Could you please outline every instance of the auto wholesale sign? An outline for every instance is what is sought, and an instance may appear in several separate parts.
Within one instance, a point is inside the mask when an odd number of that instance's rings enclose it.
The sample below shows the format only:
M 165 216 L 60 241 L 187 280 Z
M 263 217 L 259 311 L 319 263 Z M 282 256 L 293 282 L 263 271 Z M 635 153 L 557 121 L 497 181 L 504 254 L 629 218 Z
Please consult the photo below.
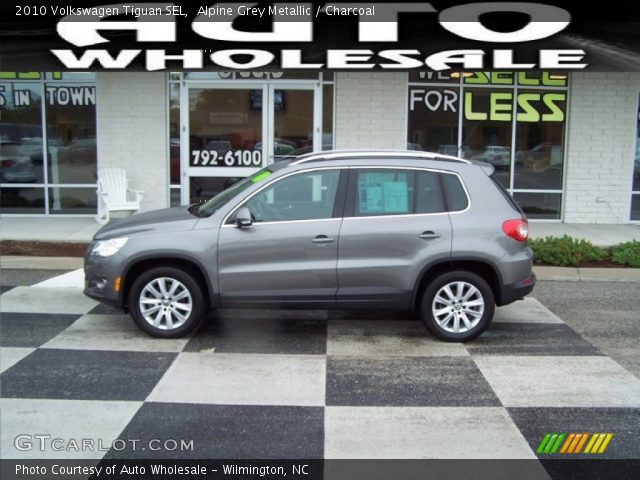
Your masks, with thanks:
M 537 63 L 516 62 L 514 48 L 499 48 L 490 52 L 478 48 L 446 50 L 424 57 L 418 49 L 328 49 L 322 62 L 303 61 L 303 49 L 283 49 L 276 53 L 256 48 L 238 48 L 218 50 L 208 55 L 200 50 L 186 50 L 174 55 L 164 49 L 124 49 L 113 55 L 106 49 L 94 48 L 109 41 L 99 34 L 102 30 L 135 31 L 137 41 L 152 44 L 158 42 L 177 42 L 175 17 L 184 13 L 174 5 L 166 5 L 162 8 L 137 4 L 108 7 L 83 8 L 72 10 L 57 23 L 57 33 L 72 46 L 86 49 L 79 55 L 71 49 L 51 49 L 52 53 L 69 69 L 88 69 L 97 63 L 104 68 L 126 68 L 136 57 L 143 56 L 146 70 L 165 70 L 171 60 L 181 62 L 184 69 L 202 69 L 207 62 L 224 69 L 253 69 L 274 66 L 283 69 L 400 69 L 427 68 L 437 71 L 455 68 L 470 69 L 532 69 L 585 68 L 583 49 L 545 49 L 539 51 Z M 313 10 L 309 4 L 274 5 L 267 7 L 250 7 L 239 3 L 199 9 L 191 29 L 205 39 L 229 42 L 249 42 L 255 44 L 282 42 L 309 43 L 314 41 L 314 21 L 321 16 L 352 16 L 357 19 L 358 31 L 357 41 L 362 44 L 377 43 L 393 44 L 397 42 L 400 28 L 398 18 L 399 13 L 429 13 L 435 16 L 440 27 L 450 33 L 465 40 L 493 43 L 504 46 L 546 39 L 562 31 L 570 24 L 571 15 L 567 10 L 548 5 L 521 2 L 517 3 L 473 3 L 452 7 L 439 11 L 430 4 L 372 3 L 367 6 L 340 6 L 330 4 Z M 481 15 L 512 11 L 528 15 L 530 19 L 526 25 L 514 32 L 501 32 L 485 27 L 480 20 Z M 234 26 L 236 19 L 245 16 L 264 18 L 265 14 L 273 18 L 271 32 L 243 32 Z M 122 22 L 103 21 L 123 14 L 135 16 L 135 20 Z M 485 59 L 491 53 L 493 58 L 489 65 Z
M 604 19 L 619 20 L 613 12 L 599 12 L 593 20 L 573 4 L 528 2 L 382 2 L 267 2 L 225 2 L 190 6 L 175 3 L 142 3 L 81 6 L 49 4 L 3 6 L 5 20 L 10 14 L 15 21 L 5 34 L 4 70 L 18 71 L 22 60 L 8 47 L 20 37 L 24 45 L 29 45 L 42 66 L 76 70 L 113 70 L 134 69 L 151 71 L 178 70 L 372 70 L 401 71 L 426 69 L 437 72 L 461 70 L 580 70 L 588 68 L 633 69 L 640 67 L 640 58 L 623 43 L 607 44 L 610 32 Z M 51 41 L 39 42 L 24 33 L 36 28 L 44 28 Z M 634 18 L 634 6 L 624 11 L 628 22 Z

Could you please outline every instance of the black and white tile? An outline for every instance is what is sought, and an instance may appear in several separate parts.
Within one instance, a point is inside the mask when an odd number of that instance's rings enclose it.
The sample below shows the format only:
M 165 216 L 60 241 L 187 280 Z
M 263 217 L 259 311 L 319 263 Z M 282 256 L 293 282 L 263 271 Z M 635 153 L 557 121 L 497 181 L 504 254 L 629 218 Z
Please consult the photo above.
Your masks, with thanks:
M 17 434 L 50 432 L 60 437 L 101 439 L 104 446 L 116 439 L 138 439 L 137 449 L 128 442 L 124 449 L 38 453 L 39 458 L 129 458 L 343 458 L 413 458 L 536 459 L 535 449 L 543 435 L 551 431 L 586 431 L 615 433 L 605 458 L 639 458 L 640 381 L 584 339 L 533 297 L 498 310 L 493 325 L 480 339 L 466 344 L 443 343 L 431 337 L 420 322 L 403 314 L 374 311 L 356 312 L 224 310 L 213 312 L 200 330 L 187 339 L 155 340 L 139 331 L 128 316 L 83 297 L 77 271 L 30 287 L 17 287 L 4 292 L 0 300 L 0 369 L 2 421 L 1 442 L 3 458 L 29 458 L 36 454 L 17 451 L 13 440 Z M 143 447 L 152 439 L 193 440 L 191 450 L 158 451 Z

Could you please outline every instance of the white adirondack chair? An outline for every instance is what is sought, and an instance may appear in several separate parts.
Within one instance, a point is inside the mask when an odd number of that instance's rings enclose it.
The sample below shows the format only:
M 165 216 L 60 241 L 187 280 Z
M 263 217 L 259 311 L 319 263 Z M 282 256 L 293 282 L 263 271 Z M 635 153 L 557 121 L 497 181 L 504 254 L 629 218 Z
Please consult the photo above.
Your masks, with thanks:
M 140 209 L 140 204 L 143 191 L 129 189 L 125 170 L 117 168 L 104 168 L 99 170 L 98 175 L 98 212 L 95 220 L 100 224 L 104 225 L 110 220 L 110 212 L 115 211 L 130 211 L 134 213 L 138 213 Z

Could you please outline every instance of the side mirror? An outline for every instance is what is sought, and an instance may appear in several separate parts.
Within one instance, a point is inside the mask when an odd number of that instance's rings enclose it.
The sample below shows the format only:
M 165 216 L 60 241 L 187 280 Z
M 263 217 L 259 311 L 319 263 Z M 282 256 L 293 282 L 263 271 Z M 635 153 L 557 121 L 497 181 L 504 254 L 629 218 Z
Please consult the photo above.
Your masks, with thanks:
M 252 215 L 249 209 L 245 207 L 243 207 L 236 212 L 235 217 L 235 222 L 237 227 L 241 228 L 250 227 L 253 223 Z

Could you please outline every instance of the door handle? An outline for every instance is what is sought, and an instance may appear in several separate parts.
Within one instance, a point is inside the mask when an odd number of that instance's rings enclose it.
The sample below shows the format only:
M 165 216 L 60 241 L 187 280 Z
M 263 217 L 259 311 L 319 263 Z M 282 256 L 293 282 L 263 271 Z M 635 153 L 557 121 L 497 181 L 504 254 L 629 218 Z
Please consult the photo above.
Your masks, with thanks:
M 335 239 L 327 236 L 325 235 L 317 235 L 312 241 L 313 243 L 318 244 L 326 244 L 331 243 L 335 241 Z
M 441 235 L 436 233 L 432 231 L 426 231 L 419 235 L 420 239 L 427 240 L 431 240 L 441 238 Z

